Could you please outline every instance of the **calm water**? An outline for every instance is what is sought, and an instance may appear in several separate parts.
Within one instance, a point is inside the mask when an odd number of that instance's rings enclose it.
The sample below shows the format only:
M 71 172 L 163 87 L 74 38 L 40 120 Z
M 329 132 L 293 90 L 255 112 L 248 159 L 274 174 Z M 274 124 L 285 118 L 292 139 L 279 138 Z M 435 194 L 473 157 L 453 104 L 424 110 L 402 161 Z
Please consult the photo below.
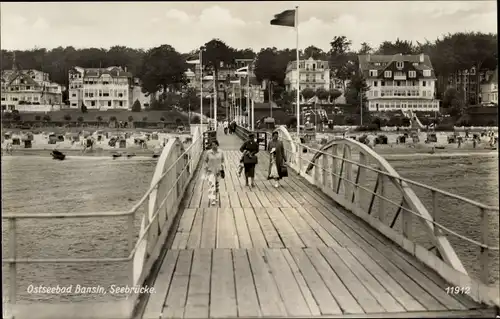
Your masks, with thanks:
M 11 157 L 7 156 L 2 159 L 2 205 L 3 213 L 50 213 L 120 211 L 129 209 L 133 203 L 139 200 L 148 188 L 157 162 L 150 158 L 113 159 L 108 158 L 88 157 L 72 158 L 65 161 L 54 161 L 48 157 L 27 156 L 23 157 Z M 18 257 L 49 257 L 125 257 L 127 253 L 127 231 L 125 218 L 65 219 L 54 220 L 32 219 L 20 220 L 17 224 Z M 26 292 L 29 285 L 96 285 L 127 284 L 127 273 L 125 265 L 115 264 L 92 264 L 44 264 L 19 266 L 18 274 L 18 298 L 25 301 L 58 298 L 65 300 L 81 300 L 96 298 L 120 298 L 124 296 L 80 295 L 32 295 Z M 8 254 L 7 223 L 2 223 L 3 249 L 4 254 Z M 3 286 L 7 287 L 8 270 L 7 266 L 3 266 Z M 136 223 L 137 228 L 139 217 Z
M 115 211 L 126 210 L 147 191 L 156 164 L 154 160 L 137 158 L 113 160 L 106 158 L 75 158 L 61 162 L 45 157 L 6 157 L 2 159 L 2 208 L 4 213 L 49 213 Z M 18 222 L 18 257 L 122 257 L 127 255 L 126 248 L 126 220 L 122 218 L 100 219 L 22 220 Z M 498 205 L 498 157 L 489 155 L 467 156 L 423 156 L 388 157 L 389 161 L 402 176 L 489 204 Z M 58 299 L 65 301 L 118 298 L 123 296 L 101 295 L 35 295 L 27 293 L 28 285 L 98 285 L 127 284 L 127 271 L 125 265 L 109 264 L 81 264 L 77 265 L 49 264 L 19 266 L 18 287 L 18 299 L 25 301 Z M 445 213 L 441 222 L 466 235 L 478 236 L 478 213 L 467 210 L 452 201 L 442 201 L 440 205 Z M 472 268 L 477 255 L 469 246 L 451 239 L 452 243 L 468 268 Z M 498 217 L 494 217 L 492 223 L 492 243 L 498 243 Z M 9 254 L 6 230 L 2 229 L 4 254 Z M 3 266 L 4 295 L 8 286 L 8 268 Z M 429 196 L 415 190 L 425 204 Z M 494 262 L 492 269 L 498 269 L 498 254 Z M 498 280 L 498 273 L 492 273 L 492 280 Z M 136 229 L 139 223 L 139 217 L 136 221 Z

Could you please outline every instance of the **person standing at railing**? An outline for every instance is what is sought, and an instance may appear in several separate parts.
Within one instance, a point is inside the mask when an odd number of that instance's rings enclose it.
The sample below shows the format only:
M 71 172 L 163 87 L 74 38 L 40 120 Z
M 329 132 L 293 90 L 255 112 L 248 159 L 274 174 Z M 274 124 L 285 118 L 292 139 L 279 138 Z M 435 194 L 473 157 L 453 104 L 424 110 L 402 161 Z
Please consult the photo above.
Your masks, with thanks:
M 240 166 L 238 172 L 238 176 L 240 176 L 243 168 L 245 172 L 245 185 L 249 187 L 249 178 L 250 180 L 250 187 L 254 187 L 255 169 L 256 164 L 257 165 L 258 161 L 257 154 L 259 150 L 259 146 L 255 139 L 255 135 L 250 132 L 248 140 L 244 142 L 240 149 L 243 154 L 242 158 L 240 160 Z
M 205 175 L 207 179 L 208 185 L 208 198 L 211 206 L 217 203 L 219 191 L 219 178 L 224 178 L 224 156 L 222 152 L 219 148 L 219 143 L 217 140 L 213 140 L 211 144 L 211 149 L 207 151 L 205 159 Z
M 272 132 L 272 138 L 268 146 L 268 150 L 270 153 L 270 159 L 268 173 L 268 180 L 274 180 L 274 187 L 279 187 L 279 183 L 278 181 L 282 178 L 287 176 L 287 169 L 285 165 L 286 161 L 284 147 L 282 142 L 278 138 L 278 132 Z

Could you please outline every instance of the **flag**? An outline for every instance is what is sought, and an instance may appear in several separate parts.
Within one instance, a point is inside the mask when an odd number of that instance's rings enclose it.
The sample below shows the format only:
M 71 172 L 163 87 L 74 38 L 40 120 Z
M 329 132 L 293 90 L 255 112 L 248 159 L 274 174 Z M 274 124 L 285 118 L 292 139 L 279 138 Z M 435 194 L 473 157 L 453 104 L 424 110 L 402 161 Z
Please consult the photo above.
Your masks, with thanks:
M 185 61 L 189 64 L 200 64 L 200 60 L 198 59 L 196 60 L 191 60 Z
M 246 66 L 241 68 L 240 68 L 236 70 L 235 74 L 238 75 L 246 75 L 244 76 L 248 75 L 249 69 L 248 71 L 248 66 Z
M 230 83 L 233 84 L 240 84 L 240 80 L 238 79 L 236 80 L 231 80 Z
M 270 24 L 280 26 L 295 27 L 295 18 L 296 10 L 286 10 L 278 14 L 276 14 L 274 19 L 270 21 Z

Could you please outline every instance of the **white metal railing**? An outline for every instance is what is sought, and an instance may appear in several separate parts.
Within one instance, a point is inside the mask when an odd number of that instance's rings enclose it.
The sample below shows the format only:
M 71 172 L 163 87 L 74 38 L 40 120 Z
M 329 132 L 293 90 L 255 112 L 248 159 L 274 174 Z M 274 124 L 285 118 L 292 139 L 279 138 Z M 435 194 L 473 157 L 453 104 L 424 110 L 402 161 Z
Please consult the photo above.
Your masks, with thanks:
M 130 285 L 137 286 L 142 284 L 159 255 L 168 235 L 170 228 L 186 189 L 196 170 L 203 151 L 201 126 L 197 126 L 193 133 L 191 144 L 186 149 L 178 138 L 169 139 L 158 161 L 150 187 L 142 197 L 129 211 L 122 212 L 62 213 L 22 214 L 3 214 L 2 219 L 8 221 L 9 247 L 9 256 L 1 261 L 9 266 L 9 289 L 8 293 L 9 301 L 8 307 L 13 316 L 16 312 L 17 278 L 17 264 L 28 264 L 51 263 L 59 264 L 102 263 L 128 263 L 129 271 Z M 127 227 L 128 253 L 127 257 L 107 258 L 17 258 L 16 253 L 17 246 L 16 229 L 16 223 L 18 219 L 93 218 L 121 217 L 127 216 Z M 138 236 L 135 231 L 135 218 L 139 212 L 143 212 L 140 230 Z M 132 298 L 128 298 L 131 312 L 139 294 L 133 294 Z M 71 317 L 70 313 L 61 313 L 62 317 Z M 140 210 L 147 203 L 146 209 Z
M 493 217 L 498 218 L 499 207 L 487 205 L 417 182 L 401 177 L 384 158 L 366 145 L 351 139 L 340 139 L 334 140 L 323 146 L 321 150 L 315 149 L 294 140 L 284 126 L 276 128 L 284 144 L 289 166 L 300 175 L 319 188 L 338 203 L 364 220 L 435 270 L 449 282 L 453 282 L 458 286 L 464 286 L 465 282 L 474 283 L 480 299 L 498 304 L 498 292 L 492 295 L 489 289 L 490 267 L 490 252 L 498 253 L 499 247 L 490 244 L 490 224 Z M 443 196 L 459 202 L 461 206 L 468 205 L 480 213 L 479 239 L 474 239 L 453 230 L 437 220 L 447 216 L 440 215 L 439 200 Z M 448 239 L 448 235 L 479 248 L 479 267 L 480 279 L 477 283 L 467 272 Z M 433 245 L 430 250 L 418 244 L 412 230 L 418 224 L 412 223 L 415 217 L 423 227 Z M 431 192 L 431 214 L 411 187 L 416 187 Z M 398 233 L 394 226 L 401 215 L 401 228 Z M 392 220 L 388 220 L 392 206 L 395 211 Z M 436 256 L 429 251 L 435 248 Z M 447 266 L 437 265 L 437 260 Z

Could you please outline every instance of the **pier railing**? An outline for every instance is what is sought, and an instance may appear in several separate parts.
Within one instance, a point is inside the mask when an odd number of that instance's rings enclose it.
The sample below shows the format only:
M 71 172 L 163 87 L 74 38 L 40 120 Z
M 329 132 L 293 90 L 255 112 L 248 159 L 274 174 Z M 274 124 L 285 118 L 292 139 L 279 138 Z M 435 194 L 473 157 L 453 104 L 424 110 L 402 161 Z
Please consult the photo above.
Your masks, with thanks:
M 91 306 L 87 303 L 69 303 L 34 305 L 24 305 L 16 304 L 17 288 L 17 265 L 22 264 L 71 264 L 94 263 L 106 264 L 113 263 L 126 263 L 128 267 L 128 286 L 137 287 L 142 285 L 160 254 L 173 222 L 186 189 L 196 170 L 203 152 L 201 127 L 197 126 L 192 131 L 192 140 L 187 148 L 178 138 L 169 139 L 158 160 L 150 187 L 142 197 L 130 210 L 123 212 L 63 213 L 29 214 L 3 214 L 2 218 L 8 226 L 8 248 L 9 256 L 1 260 L 3 264 L 8 264 L 9 270 L 9 288 L 8 295 L 9 303 L 4 305 L 10 318 L 24 318 L 33 317 L 33 313 L 37 313 L 36 318 L 72 318 L 85 314 L 87 318 L 130 318 L 139 296 L 137 291 L 130 293 L 126 300 L 115 302 L 95 303 Z M 126 233 L 128 244 L 128 256 L 113 258 L 80 258 L 76 257 L 52 258 L 20 258 L 16 256 L 17 242 L 17 233 L 16 228 L 18 220 L 27 219 L 103 219 L 113 217 L 127 217 L 127 228 Z M 138 217 L 141 221 L 139 234 L 134 224 Z
M 374 228 L 431 268 L 452 285 L 463 287 L 470 287 L 471 297 L 480 302 L 499 305 L 498 288 L 490 285 L 491 271 L 491 258 L 498 258 L 499 248 L 491 238 L 496 236 L 491 231 L 492 222 L 498 218 L 499 208 L 487 205 L 420 183 L 401 177 L 383 157 L 366 145 L 351 139 L 339 139 L 331 141 L 320 149 L 314 149 L 293 139 L 285 127 L 281 126 L 277 130 L 284 145 L 289 167 L 317 187 L 326 195 L 343 207 L 368 223 Z M 443 214 L 444 208 L 442 203 L 444 198 L 457 209 L 468 209 L 477 229 L 465 235 L 444 225 L 450 218 L 449 214 Z M 461 256 L 475 265 L 471 271 L 479 276 L 478 280 L 467 271 L 452 245 L 450 241 L 476 253 L 471 256 Z M 416 193 L 413 188 L 425 191 Z

